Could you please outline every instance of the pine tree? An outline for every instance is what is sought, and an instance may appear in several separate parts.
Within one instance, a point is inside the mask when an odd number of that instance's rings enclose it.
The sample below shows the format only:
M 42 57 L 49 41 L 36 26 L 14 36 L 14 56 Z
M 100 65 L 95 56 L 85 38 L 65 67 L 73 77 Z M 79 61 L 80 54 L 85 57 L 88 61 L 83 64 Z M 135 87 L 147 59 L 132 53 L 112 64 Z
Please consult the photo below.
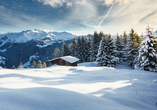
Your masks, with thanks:
M 78 37 L 77 46 L 76 45 L 77 50 L 76 53 L 76 57 L 80 59 L 79 63 L 80 62 L 82 62 L 81 57 L 81 53 L 82 49 L 81 44 L 82 46 L 82 42 L 80 37 Z
M 156 52 L 157 42 L 155 36 L 153 32 L 152 30 L 151 32 L 151 28 L 148 27 L 146 31 L 147 31 L 146 33 L 146 37 L 144 41 L 142 42 L 141 47 L 139 50 L 138 61 L 139 66 L 142 70 L 153 71 L 157 71 L 157 50 Z
M 61 54 L 59 48 L 57 48 L 59 47 L 55 48 L 53 56 L 53 58 L 61 57 Z
M 70 54 L 70 50 L 66 44 L 64 43 L 63 42 L 62 51 L 62 56 L 69 56 Z
M 91 54 L 90 56 L 91 46 L 91 41 L 90 34 L 86 39 L 86 50 L 87 58 L 86 62 L 90 62 L 90 58 Z
M 38 62 L 38 68 L 42 68 L 42 64 L 40 60 Z
M 43 68 L 47 68 L 47 66 L 45 62 L 43 64 Z
M 37 68 L 36 62 L 34 60 L 31 67 L 32 68 Z
M 23 68 L 22 62 L 21 61 L 18 68 Z
M 127 37 L 126 31 L 124 31 L 123 40 L 123 44 L 125 48 L 127 45 L 128 39 L 128 35 Z
M 140 39 L 141 44 L 144 40 L 145 40 L 144 35 L 142 32 Z
M 74 38 L 72 43 L 71 46 L 71 56 L 75 56 L 76 52 L 76 50 L 77 42 L 75 38 Z
M 95 56 L 94 43 L 93 37 L 89 38 L 91 39 L 90 42 L 90 47 L 89 51 L 90 57 L 89 61 L 91 62 L 94 61 Z
M 90 61 L 89 57 L 90 59 L 90 52 L 89 54 L 90 48 L 90 41 L 88 37 L 84 38 L 83 37 L 83 42 L 82 42 L 84 46 L 82 47 L 84 51 L 84 57 L 83 60 L 84 58 L 83 62 L 89 62 Z
M 111 37 L 111 35 L 107 36 L 106 34 L 106 37 L 103 37 L 100 43 L 98 52 L 96 61 L 100 64 L 98 65 L 112 67 L 116 65 L 119 59 L 117 56 L 117 52 L 115 46 Z
M 138 56 L 139 44 L 139 37 L 137 33 L 134 33 L 136 32 L 132 29 L 131 28 L 130 36 L 128 40 L 127 47 L 127 59 L 128 65 L 134 68 L 134 66 L 136 63 L 136 59 L 134 59 Z
M 122 38 L 120 38 L 118 32 L 117 34 L 116 45 L 116 49 L 118 53 L 117 57 L 119 58 L 119 62 L 122 63 L 123 62 L 124 54 L 123 48 L 124 48 L 123 44 L 122 43 Z
M 93 61 L 96 61 L 97 56 L 96 58 L 98 52 L 99 44 L 101 39 L 97 32 L 95 30 L 93 38 L 92 46 L 93 50 L 92 48 L 93 53 L 90 57 L 91 59 L 89 60 Z

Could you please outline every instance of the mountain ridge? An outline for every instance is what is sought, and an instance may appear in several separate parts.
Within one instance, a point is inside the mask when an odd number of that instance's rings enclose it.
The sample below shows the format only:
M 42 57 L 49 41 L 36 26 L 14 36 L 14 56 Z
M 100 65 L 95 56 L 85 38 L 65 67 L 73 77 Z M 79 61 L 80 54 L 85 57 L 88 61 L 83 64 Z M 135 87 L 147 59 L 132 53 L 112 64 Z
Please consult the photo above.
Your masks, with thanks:
M 28 30 L 20 32 L 14 33 L 8 32 L 10 33 L 2 34 L 0 36 L 0 58 L 1 56 L 0 62 L 0 66 L 10 68 L 14 65 L 15 67 L 19 67 L 18 66 L 21 61 L 24 65 L 25 63 L 25 67 L 30 66 L 33 60 L 37 61 L 40 60 L 43 62 L 47 60 L 52 58 L 52 54 L 53 54 L 55 48 L 58 47 L 61 49 L 63 42 L 67 43 L 65 44 L 69 44 L 72 42 L 73 38 L 76 38 L 76 40 L 78 36 L 72 34 L 64 31 L 65 32 L 57 32 L 46 30 L 38 30 L 34 29 L 36 30 Z

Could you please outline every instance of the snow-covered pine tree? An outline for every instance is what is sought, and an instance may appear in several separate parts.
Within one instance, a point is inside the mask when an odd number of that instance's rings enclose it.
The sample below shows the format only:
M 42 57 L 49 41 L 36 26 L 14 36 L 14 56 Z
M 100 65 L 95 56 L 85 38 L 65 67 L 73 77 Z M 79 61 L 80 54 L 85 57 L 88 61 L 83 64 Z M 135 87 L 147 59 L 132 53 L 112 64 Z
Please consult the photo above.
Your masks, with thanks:
M 124 58 L 124 49 L 123 51 L 124 48 L 121 38 L 120 39 L 118 32 L 117 34 L 116 45 L 116 49 L 118 53 L 117 57 L 119 58 L 119 63 L 122 63 Z
M 126 33 L 126 31 L 124 31 L 123 38 L 123 43 L 124 49 L 123 47 L 124 55 L 123 61 L 126 62 L 127 60 L 128 47 L 128 37 Z
M 142 42 L 141 47 L 139 50 L 138 61 L 139 66 L 142 70 L 153 71 L 157 71 L 157 52 L 156 50 L 157 46 L 157 42 L 155 36 L 155 35 L 151 29 L 151 28 L 148 27 L 146 30 L 146 36 L 144 41 Z
M 80 57 L 81 59 L 81 54 L 82 48 L 81 50 L 82 46 L 81 48 L 82 42 L 82 41 L 80 37 L 78 37 L 76 49 L 78 49 L 76 51 L 76 55 L 75 56 L 80 59 L 79 63 L 80 62 L 82 62 L 81 60 Z
M 140 39 L 141 44 L 144 40 L 145 40 L 144 35 L 142 32 Z
M 124 31 L 123 38 L 123 44 L 125 48 L 127 45 L 128 39 L 128 35 L 127 37 L 126 31 Z
M 97 56 L 96 58 L 98 52 L 99 44 L 101 39 L 96 31 L 95 30 L 94 35 L 92 40 L 94 41 L 91 41 L 92 46 L 91 44 L 92 50 L 91 49 L 92 53 L 90 57 L 90 61 L 96 61 Z
M 139 37 L 137 33 L 135 33 L 135 32 L 132 28 L 130 34 L 127 45 L 127 56 L 126 54 L 127 58 L 128 65 L 134 68 L 134 66 L 136 62 L 135 60 L 137 59 L 134 59 L 138 56 L 139 44 L 139 39 L 138 41 Z
M 110 34 L 109 36 L 105 35 L 105 36 L 107 37 L 103 37 L 100 43 L 99 47 L 96 61 L 98 62 L 100 66 L 105 66 L 112 67 L 116 65 L 119 60 L 118 56 L 117 58 L 117 53 L 116 48 Z
M 98 38 L 99 44 L 101 40 L 104 35 L 105 34 L 101 31 L 99 34 L 99 40 Z
M 83 45 L 84 45 L 83 49 L 84 47 L 83 51 L 84 49 L 84 62 L 89 62 L 90 61 L 89 57 L 90 59 L 90 52 L 89 54 L 90 48 L 90 40 L 89 39 L 91 38 L 85 37 L 84 40 L 85 40 Z
M 89 34 L 87 38 L 86 39 L 87 44 L 86 42 L 87 45 L 86 50 L 87 54 L 87 58 L 86 62 L 90 62 L 90 57 L 91 53 L 90 55 L 91 47 L 91 38 Z

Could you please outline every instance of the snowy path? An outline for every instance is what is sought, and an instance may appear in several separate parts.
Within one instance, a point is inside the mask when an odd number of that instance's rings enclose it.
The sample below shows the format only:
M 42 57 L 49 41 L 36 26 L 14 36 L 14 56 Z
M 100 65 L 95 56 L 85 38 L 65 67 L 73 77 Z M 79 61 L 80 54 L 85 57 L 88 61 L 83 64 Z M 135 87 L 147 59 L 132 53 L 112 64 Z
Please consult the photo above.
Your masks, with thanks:
M 119 65 L 115 68 L 101 67 L 96 67 L 95 63 L 83 63 L 76 67 L 71 67 L 53 66 L 49 68 L 45 69 L 34 69 L 14 70 L 0 69 L 0 110 L 7 110 L 5 109 L 12 110 L 18 109 L 25 110 L 46 110 L 50 109 L 57 110 L 105 110 L 103 109 L 112 110 L 156 110 L 157 106 L 155 105 L 155 101 L 157 101 L 157 73 L 142 71 L 138 70 L 134 70 L 127 66 L 123 65 Z

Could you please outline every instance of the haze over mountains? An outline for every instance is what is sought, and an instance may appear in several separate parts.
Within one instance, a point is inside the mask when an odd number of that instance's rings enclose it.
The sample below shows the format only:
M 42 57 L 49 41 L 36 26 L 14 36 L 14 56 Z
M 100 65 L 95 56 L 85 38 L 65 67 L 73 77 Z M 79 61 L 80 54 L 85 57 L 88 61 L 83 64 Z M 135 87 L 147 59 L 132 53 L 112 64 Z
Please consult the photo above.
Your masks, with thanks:
M 52 58 L 52 54 L 53 54 L 55 48 L 57 47 L 61 48 L 62 43 L 64 42 L 68 44 L 71 43 L 71 42 L 73 38 L 77 38 L 77 36 L 67 32 L 55 32 L 47 30 L 38 30 L 34 29 L 36 30 L 31 30 L 23 31 L 19 33 L 12 33 L 0 34 L 0 66 L 5 66 L 9 68 L 14 65 L 17 67 L 21 61 L 24 65 L 25 66 L 29 66 L 33 60 L 37 60 L 36 61 L 40 59 L 41 61 L 45 61 Z

